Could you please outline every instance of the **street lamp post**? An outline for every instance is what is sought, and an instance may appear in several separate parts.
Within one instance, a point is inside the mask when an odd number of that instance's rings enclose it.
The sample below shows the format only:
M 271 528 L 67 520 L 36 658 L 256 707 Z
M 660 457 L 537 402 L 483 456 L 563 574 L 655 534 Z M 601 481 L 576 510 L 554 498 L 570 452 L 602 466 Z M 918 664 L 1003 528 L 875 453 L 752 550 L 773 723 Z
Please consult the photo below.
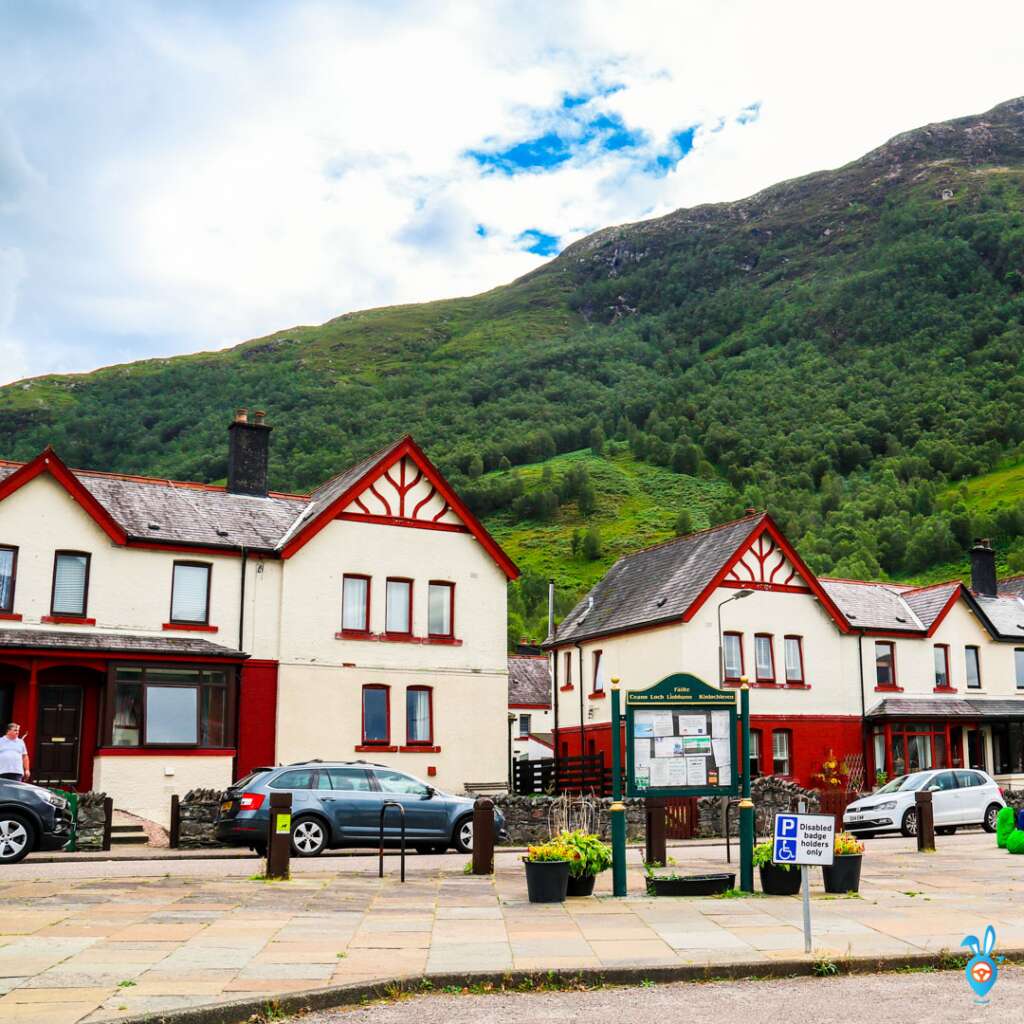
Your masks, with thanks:
M 725 670 L 722 625 L 721 612 L 722 608 L 725 604 L 751 596 L 755 592 L 750 589 L 740 589 L 732 596 L 718 603 L 717 610 L 717 617 L 718 629 L 717 633 L 718 645 L 719 677 L 719 685 L 723 686 L 725 677 Z

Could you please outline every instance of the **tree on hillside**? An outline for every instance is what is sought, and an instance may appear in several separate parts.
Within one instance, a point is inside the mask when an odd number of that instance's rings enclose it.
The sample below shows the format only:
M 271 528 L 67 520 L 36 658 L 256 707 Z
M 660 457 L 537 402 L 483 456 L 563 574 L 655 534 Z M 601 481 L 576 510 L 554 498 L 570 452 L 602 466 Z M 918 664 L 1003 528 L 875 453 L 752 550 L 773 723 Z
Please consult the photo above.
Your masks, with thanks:
M 676 536 L 681 536 L 689 534 L 694 531 L 694 527 L 691 514 L 686 508 L 680 511 L 676 520 L 674 529 Z
M 591 562 L 601 557 L 602 551 L 602 542 L 599 530 L 596 526 L 591 526 L 587 531 L 583 539 L 582 549 L 584 557 Z

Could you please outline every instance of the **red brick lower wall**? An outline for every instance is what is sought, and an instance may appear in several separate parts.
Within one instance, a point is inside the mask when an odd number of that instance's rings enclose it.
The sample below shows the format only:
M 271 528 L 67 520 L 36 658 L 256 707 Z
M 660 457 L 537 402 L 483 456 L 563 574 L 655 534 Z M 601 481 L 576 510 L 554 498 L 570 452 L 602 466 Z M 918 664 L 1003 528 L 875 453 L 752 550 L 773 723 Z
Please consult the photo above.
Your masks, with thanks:
M 857 716 L 804 715 L 772 716 L 751 715 L 751 729 L 760 731 L 761 741 L 760 774 L 772 774 L 772 733 L 777 730 L 788 730 L 790 734 L 791 771 L 788 777 L 802 786 L 812 788 L 821 783 L 813 777 L 830 754 L 840 759 L 848 755 L 863 753 L 861 719 Z M 584 727 L 584 753 L 604 753 L 607 765 L 611 764 L 611 727 L 608 722 Z M 559 729 L 556 737 L 559 752 L 571 756 L 580 754 L 580 730 L 578 726 Z

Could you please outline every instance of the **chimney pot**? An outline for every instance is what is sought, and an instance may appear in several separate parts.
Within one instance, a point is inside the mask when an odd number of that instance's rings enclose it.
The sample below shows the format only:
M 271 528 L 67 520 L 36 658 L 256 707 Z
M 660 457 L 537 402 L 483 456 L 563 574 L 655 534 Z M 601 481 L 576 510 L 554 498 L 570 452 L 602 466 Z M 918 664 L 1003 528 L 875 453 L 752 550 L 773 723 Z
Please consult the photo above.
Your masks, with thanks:
M 265 411 L 259 410 L 253 413 L 253 423 L 257 425 L 263 425 L 265 421 L 266 415 Z
M 240 408 L 236 410 L 234 417 L 234 421 L 240 423 L 246 423 L 248 418 L 248 412 L 246 408 Z

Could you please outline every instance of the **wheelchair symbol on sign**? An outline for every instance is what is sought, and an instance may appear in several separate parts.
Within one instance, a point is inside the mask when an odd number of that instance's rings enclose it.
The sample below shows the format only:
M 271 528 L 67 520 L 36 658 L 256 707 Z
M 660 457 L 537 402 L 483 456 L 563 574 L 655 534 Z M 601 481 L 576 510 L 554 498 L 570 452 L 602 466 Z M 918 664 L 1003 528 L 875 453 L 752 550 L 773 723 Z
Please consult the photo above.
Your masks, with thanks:
M 777 862 L 794 862 L 796 859 L 796 844 L 795 840 L 785 839 L 779 839 L 777 842 L 775 858 Z

